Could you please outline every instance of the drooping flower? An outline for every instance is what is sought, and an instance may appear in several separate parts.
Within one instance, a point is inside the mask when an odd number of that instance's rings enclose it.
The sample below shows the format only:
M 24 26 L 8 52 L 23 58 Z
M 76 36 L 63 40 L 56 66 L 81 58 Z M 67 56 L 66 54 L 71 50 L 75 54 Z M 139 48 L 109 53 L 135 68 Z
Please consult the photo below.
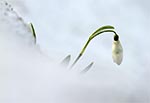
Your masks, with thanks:
M 112 56 L 113 60 L 116 64 L 120 65 L 123 59 L 123 49 L 121 44 L 119 40 L 119 36 L 117 34 L 116 36 L 115 34 L 114 39 L 112 47 Z
M 103 26 L 99 28 L 94 32 L 91 34 L 84 46 L 79 54 L 70 67 L 70 69 L 74 67 L 74 66 L 79 60 L 82 56 L 85 51 L 85 50 L 90 42 L 92 40 L 99 35 L 107 32 L 112 32 L 114 35 L 114 40 L 112 48 L 112 55 L 113 61 L 119 65 L 121 64 L 123 57 L 123 51 L 122 47 L 120 43 L 118 34 L 116 33 L 114 29 L 116 29 L 112 26 L 108 25 L 104 26 Z M 86 69 L 85 69 L 86 71 L 90 69 L 93 64 L 93 62 L 89 65 L 88 65 Z

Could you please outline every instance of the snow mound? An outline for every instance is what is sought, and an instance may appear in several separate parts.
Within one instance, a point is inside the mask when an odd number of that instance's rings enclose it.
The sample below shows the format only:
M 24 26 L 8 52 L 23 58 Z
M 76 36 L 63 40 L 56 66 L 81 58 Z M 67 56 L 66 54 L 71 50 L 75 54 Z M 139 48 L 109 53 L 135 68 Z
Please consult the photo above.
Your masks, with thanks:
M 0 84 L 0 103 L 134 103 L 148 103 L 149 97 L 148 81 L 147 76 L 143 76 L 138 73 L 134 71 L 127 71 L 124 69 L 107 69 L 105 68 L 99 72 L 93 70 L 91 74 L 83 75 L 79 75 L 74 72 L 76 71 L 69 71 L 62 67 L 58 66 L 58 63 L 53 62 L 50 58 L 42 53 L 34 42 L 34 38 L 28 25 L 14 10 L 11 5 L 6 2 L 2 0 L 0 2 Z M 101 67 L 96 70 L 103 68 Z M 142 79 L 139 78 L 142 77 Z
M 22 41 L 24 41 L 30 44 L 33 44 L 34 42 L 34 38 L 31 32 L 29 25 L 25 23 L 23 19 L 16 13 L 11 5 L 5 1 L 1 0 L 0 3 L 0 22 L 1 20 L 0 30 L 1 34 L 0 34 L 1 36 L 5 35 L 5 37 L 7 33 L 8 36 L 11 36 L 23 38 Z

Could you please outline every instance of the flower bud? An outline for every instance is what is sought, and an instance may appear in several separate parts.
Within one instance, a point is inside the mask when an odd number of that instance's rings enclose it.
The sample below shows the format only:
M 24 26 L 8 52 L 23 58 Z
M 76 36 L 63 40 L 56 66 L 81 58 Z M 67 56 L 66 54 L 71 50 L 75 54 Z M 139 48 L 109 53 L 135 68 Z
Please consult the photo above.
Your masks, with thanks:
M 123 59 L 123 49 L 119 40 L 118 38 L 116 41 L 116 37 L 114 37 L 114 41 L 112 47 L 112 56 L 113 60 L 116 64 L 120 65 Z

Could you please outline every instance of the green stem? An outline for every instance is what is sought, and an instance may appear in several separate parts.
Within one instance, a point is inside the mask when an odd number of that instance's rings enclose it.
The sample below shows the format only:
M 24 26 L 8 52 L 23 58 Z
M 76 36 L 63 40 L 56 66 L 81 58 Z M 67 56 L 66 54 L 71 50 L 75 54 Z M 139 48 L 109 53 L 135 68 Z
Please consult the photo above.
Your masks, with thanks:
M 78 56 L 73 63 L 70 68 L 72 68 L 78 61 L 81 57 L 85 51 L 85 50 L 92 39 L 101 34 L 107 32 L 112 32 L 116 35 L 118 36 L 116 32 L 113 30 L 108 30 L 98 29 L 98 30 L 95 31 L 97 32 L 95 32 L 91 35 L 86 43 L 81 51 Z M 100 30 L 101 31 L 97 31 L 99 30 Z
M 113 30 L 104 30 L 100 32 L 95 34 L 91 35 L 91 39 L 92 39 L 97 36 L 103 33 L 108 32 L 112 32 L 116 35 L 118 36 L 116 32 Z

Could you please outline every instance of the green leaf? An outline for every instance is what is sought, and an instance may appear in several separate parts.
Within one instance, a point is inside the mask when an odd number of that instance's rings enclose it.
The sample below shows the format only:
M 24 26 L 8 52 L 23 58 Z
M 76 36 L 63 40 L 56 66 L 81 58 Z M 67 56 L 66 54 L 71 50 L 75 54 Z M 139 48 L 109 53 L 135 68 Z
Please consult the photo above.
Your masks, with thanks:
M 34 27 L 32 23 L 29 23 L 29 25 L 31 29 L 31 31 L 35 40 L 35 44 L 36 42 L 36 35 Z
M 106 29 L 116 29 L 112 26 L 108 25 L 104 26 L 103 26 L 97 29 L 91 36 L 95 34 L 97 34 L 102 31 Z

